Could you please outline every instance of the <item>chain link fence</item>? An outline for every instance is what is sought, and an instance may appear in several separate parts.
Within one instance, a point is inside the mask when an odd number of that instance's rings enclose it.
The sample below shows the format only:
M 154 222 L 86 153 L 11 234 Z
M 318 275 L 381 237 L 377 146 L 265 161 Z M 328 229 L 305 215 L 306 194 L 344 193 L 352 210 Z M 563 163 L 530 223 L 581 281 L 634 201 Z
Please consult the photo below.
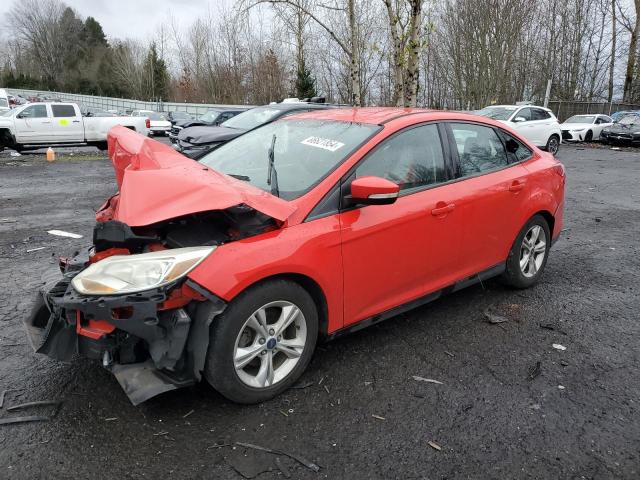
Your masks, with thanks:
M 640 105 L 636 104 L 613 102 L 593 102 L 571 101 L 550 101 L 548 106 L 554 113 L 561 123 L 573 115 L 590 114 L 601 114 L 610 115 L 619 111 L 640 110 Z
M 40 97 L 45 96 L 51 99 L 61 100 L 59 101 L 76 103 L 82 107 L 86 107 L 99 108 L 105 110 L 115 110 L 119 113 L 124 114 L 128 114 L 134 110 L 150 110 L 164 112 L 185 112 L 195 116 L 203 114 L 209 109 L 216 108 L 247 107 L 247 105 L 202 104 L 171 102 L 151 102 L 111 97 L 96 96 L 49 91 L 20 89 L 7 89 L 10 94 L 19 95 L 25 98 L 32 97 Z

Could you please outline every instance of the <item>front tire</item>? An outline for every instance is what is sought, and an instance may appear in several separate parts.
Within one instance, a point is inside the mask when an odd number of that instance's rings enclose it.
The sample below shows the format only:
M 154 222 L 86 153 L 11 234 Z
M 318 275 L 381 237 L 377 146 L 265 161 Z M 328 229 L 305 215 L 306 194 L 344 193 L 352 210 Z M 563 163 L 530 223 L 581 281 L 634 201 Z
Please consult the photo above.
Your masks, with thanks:
M 558 135 L 554 134 L 549 137 L 549 138 L 545 147 L 545 150 L 555 156 L 559 149 L 560 141 L 560 139 Z
M 544 217 L 538 214 L 531 218 L 521 230 L 513 244 L 506 262 L 506 269 L 502 276 L 504 283 L 515 288 L 521 289 L 530 287 L 539 281 L 546 264 L 551 243 L 551 236 L 548 223 Z
M 305 370 L 314 352 L 318 331 L 318 315 L 315 303 L 307 291 L 296 283 L 284 280 L 272 280 L 252 287 L 237 296 L 228 306 L 224 313 L 215 319 L 210 332 L 211 336 L 204 373 L 206 379 L 215 389 L 228 399 L 238 403 L 247 404 L 259 403 L 273 398 L 291 386 Z
M 584 141 L 587 142 L 591 142 L 593 139 L 593 132 L 590 130 L 586 133 Z

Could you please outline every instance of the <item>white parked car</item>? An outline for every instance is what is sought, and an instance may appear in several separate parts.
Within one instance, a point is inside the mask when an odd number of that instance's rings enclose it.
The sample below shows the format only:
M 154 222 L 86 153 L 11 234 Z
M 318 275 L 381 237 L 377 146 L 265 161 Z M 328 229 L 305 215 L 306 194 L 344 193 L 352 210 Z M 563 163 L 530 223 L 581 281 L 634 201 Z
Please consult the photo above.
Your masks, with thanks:
M 6 90 L 4 89 L 0 89 L 0 112 L 9 110 L 10 108 L 9 100 L 9 96 Z
M 149 110 L 134 110 L 131 114 L 131 116 L 139 116 L 149 118 L 150 122 L 150 128 L 149 135 L 168 135 L 171 130 L 171 122 L 161 113 Z
M 42 148 L 43 146 L 88 144 L 103 150 L 107 148 L 107 133 L 114 125 L 121 125 L 148 136 L 149 120 L 145 118 L 117 117 L 83 117 L 77 103 L 55 103 L 35 103 L 19 106 L 11 110 L 0 113 L 0 150 L 6 147 L 12 148 L 18 151 L 32 149 Z
M 559 146 L 561 142 L 562 134 L 559 122 L 551 110 L 547 108 L 530 105 L 496 105 L 487 107 L 474 113 L 499 121 L 506 124 L 512 128 L 535 145 L 548 151 L 553 154 L 557 153 Z
M 593 114 L 591 115 L 575 115 L 566 120 L 561 126 L 563 140 L 568 141 L 585 141 L 600 140 L 600 135 L 603 129 L 612 125 L 613 121 L 609 116 L 601 114 Z

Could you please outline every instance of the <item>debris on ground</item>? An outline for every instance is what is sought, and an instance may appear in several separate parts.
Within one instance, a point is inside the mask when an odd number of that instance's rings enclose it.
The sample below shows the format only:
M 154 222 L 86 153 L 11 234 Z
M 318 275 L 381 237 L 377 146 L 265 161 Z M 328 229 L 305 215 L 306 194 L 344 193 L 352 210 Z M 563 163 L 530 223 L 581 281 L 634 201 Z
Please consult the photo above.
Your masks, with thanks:
M 450 352 L 445 350 L 444 353 L 453 358 L 454 357 L 456 356 L 454 354 Z
M 23 156 L 18 152 L 14 152 L 16 151 L 10 153 L 11 158 L 12 157 L 18 157 Z
M 45 246 L 41 247 L 38 247 L 26 250 L 26 253 L 30 253 L 42 250 L 48 248 Z
M 55 236 L 65 237 L 77 239 L 83 238 L 83 235 L 73 233 L 60 230 L 50 230 L 46 232 L 48 233 Z
M 510 303 L 511 304 L 505 304 L 490 306 L 483 311 L 484 318 L 487 323 L 494 324 L 499 324 L 504 323 L 510 320 L 520 321 L 523 309 L 522 305 Z
M 195 410 L 191 409 L 193 410 L 191 410 L 187 413 L 184 416 L 183 414 L 183 418 L 186 418 L 195 412 Z
M 372 417 L 382 421 L 386 420 L 386 418 L 375 414 L 372 414 Z
M 441 385 L 444 383 L 437 380 L 413 375 L 412 377 L 414 380 L 419 381 L 436 384 Z
M 541 362 L 537 360 L 536 364 L 529 369 L 528 376 L 529 380 L 533 380 L 541 374 Z
M 29 402 L 17 405 L 7 408 L 7 411 L 13 411 L 20 410 L 33 407 L 46 406 L 53 406 L 57 407 L 62 403 L 59 401 L 55 401 L 45 400 L 43 401 L 37 401 Z
M 48 421 L 51 417 L 39 416 L 25 416 L 23 417 L 17 417 L 0 419 L 0 425 L 5 425 L 21 423 L 25 423 L 41 421 Z
M 9 390 L 2 390 L 4 391 L 0 392 L 0 408 L 2 408 L 4 403 L 4 399 L 6 394 L 8 391 Z
M 438 451 L 441 451 L 442 449 L 442 447 L 438 445 L 438 444 L 432 441 L 429 441 L 428 444 L 430 446 L 434 449 Z
M 288 457 L 296 461 L 307 468 L 317 473 L 320 469 L 318 465 L 302 457 L 279 450 L 275 450 L 257 445 L 247 443 L 239 442 L 235 442 L 235 445 L 247 448 L 249 448 L 277 455 L 283 455 Z
M 563 345 L 554 343 L 552 346 L 553 348 L 562 351 L 564 351 L 568 348 L 564 346 Z
M 290 387 L 292 389 L 304 389 L 310 387 L 314 385 L 314 382 L 310 381 L 304 383 L 300 382 Z
M 103 419 L 108 422 L 109 421 L 116 421 L 117 419 L 117 417 L 111 417 Z
M 558 389 L 563 390 L 565 390 L 565 386 L 561 385 L 558 385 Z
M 285 478 L 291 478 L 291 475 L 289 471 L 283 463 L 280 457 L 276 455 L 275 460 L 275 464 L 277 468 L 278 468 Z

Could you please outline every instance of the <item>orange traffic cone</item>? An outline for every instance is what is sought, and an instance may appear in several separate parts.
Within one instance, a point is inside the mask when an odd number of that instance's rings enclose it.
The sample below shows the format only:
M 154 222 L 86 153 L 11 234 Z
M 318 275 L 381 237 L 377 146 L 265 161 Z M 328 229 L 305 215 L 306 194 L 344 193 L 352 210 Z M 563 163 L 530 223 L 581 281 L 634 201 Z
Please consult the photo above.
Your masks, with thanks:
M 54 150 L 50 147 L 49 147 L 46 154 L 46 158 L 48 162 L 52 162 L 55 161 L 55 154 Z

